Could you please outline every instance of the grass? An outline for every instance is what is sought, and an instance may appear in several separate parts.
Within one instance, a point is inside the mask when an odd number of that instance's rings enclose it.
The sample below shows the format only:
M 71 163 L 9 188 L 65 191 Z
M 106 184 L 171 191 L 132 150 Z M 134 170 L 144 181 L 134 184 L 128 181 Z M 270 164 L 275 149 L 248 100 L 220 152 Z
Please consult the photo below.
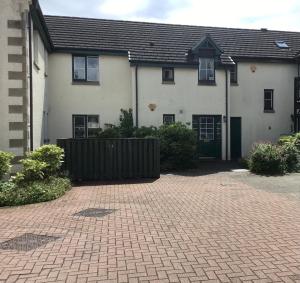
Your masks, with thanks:
M 19 186 L 12 182 L 0 182 L 0 207 L 5 206 L 13 206 L 44 202 L 56 199 L 60 197 L 66 193 L 71 187 L 71 184 L 68 178 L 53 177 L 49 177 L 49 178 L 41 181 L 37 181 L 31 182 L 25 185 Z

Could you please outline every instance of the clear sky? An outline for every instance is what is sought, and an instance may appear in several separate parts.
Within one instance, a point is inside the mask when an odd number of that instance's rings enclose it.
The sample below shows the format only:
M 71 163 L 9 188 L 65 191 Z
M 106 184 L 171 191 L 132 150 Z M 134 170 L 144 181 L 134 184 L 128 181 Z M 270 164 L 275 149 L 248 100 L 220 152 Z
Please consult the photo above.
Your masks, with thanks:
M 87 17 L 111 19 L 132 20 L 196 25 L 229 27 L 252 28 L 264 28 L 282 30 L 300 31 L 300 0 L 195 0 L 39 0 L 44 14 Z

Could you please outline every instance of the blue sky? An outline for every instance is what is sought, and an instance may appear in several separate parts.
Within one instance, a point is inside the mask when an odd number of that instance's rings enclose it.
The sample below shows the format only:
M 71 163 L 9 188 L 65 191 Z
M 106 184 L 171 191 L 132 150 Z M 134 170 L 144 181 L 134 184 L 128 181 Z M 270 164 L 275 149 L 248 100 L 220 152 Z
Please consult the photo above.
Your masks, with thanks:
M 198 25 L 249 28 L 265 28 L 283 30 L 300 31 L 300 0 L 252 0 L 248 1 L 238 0 L 156 0 L 55 0 L 39 0 L 44 14 L 74 16 L 112 19 L 133 20 Z

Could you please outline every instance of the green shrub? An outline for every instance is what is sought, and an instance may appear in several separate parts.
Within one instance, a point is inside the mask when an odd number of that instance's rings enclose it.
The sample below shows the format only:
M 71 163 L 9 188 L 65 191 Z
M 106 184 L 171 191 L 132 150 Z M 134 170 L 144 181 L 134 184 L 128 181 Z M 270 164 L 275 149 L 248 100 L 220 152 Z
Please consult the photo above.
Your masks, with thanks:
M 284 173 L 285 169 L 285 165 L 281 155 L 282 154 L 280 146 L 274 145 L 270 143 L 259 143 L 261 144 L 256 144 L 250 154 L 249 161 L 249 168 L 251 172 L 262 174 L 280 174 Z
M 160 140 L 161 157 L 161 161 L 162 169 L 185 169 L 193 167 L 195 159 L 196 153 L 196 136 L 194 130 L 190 129 L 185 125 L 179 122 L 173 124 L 161 126 L 158 131 L 158 136 Z
M 27 158 L 20 161 L 20 162 L 23 166 L 23 167 L 20 173 L 19 171 L 14 178 L 14 182 L 19 185 L 24 184 L 22 183 L 27 183 L 44 179 L 45 175 L 44 172 L 48 166 L 47 163 L 38 160 L 34 160 Z
M 104 139 L 115 138 L 120 138 L 120 134 L 119 129 L 118 127 L 110 127 L 112 128 L 108 128 L 104 130 L 100 129 L 97 134 L 97 137 L 100 138 Z
M 133 137 L 134 129 L 135 131 L 133 120 L 132 109 L 127 110 L 121 109 L 121 114 L 119 120 L 120 120 L 120 124 L 119 128 L 121 137 L 126 138 L 128 138 Z
M 139 128 L 136 128 L 134 133 L 135 137 L 140 138 L 150 137 L 154 137 L 157 136 L 158 131 L 156 127 L 152 126 L 148 127 L 143 126 Z
M 14 155 L 10 153 L 6 152 L 0 151 L 0 180 L 3 179 L 3 178 L 5 174 L 9 173 L 10 167 L 11 169 L 11 163 L 10 165 L 12 158 L 13 160 Z
M 287 144 L 283 144 L 280 149 L 281 151 L 281 156 L 284 167 L 286 172 L 294 172 L 298 170 L 299 168 L 299 151 L 295 145 L 294 143 L 285 143 Z
M 21 205 L 33 203 L 43 202 L 55 199 L 61 196 L 68 190 L 72 187 L 71 186 L 69 179 L 63 178 L 54 177 L 50 177 L 46 180 L 36 181 L 20 186 L 12 182 L 0 182 L 0 206 L 8 206 Z
M 36 163 L 36 164 L 30 162 L 27 164 L 29 167 L 36 166 L 36 170 L 39 165 L 40 168 L 44 166 L 41 164 L 44 163 L 47 165 L 42 169 L 45 177 L 47 177 L 52 176 L 57 174 L 63 162 L 64 154 L 64 150 L 61 148 L 55 145 L 44 145 L 33 151 L 28 154 L 27 153 L 27 158 L 33 160 L 41 162 L 40 164 Z

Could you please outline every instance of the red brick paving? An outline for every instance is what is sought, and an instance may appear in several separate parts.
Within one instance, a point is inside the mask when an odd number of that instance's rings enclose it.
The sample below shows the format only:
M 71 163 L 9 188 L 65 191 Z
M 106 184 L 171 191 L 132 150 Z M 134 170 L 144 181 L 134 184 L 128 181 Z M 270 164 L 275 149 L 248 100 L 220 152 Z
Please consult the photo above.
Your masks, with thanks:
M 252 188 L 224 174 L 213 174 L 208 176 L 190 177 L 166 175 L 152 183 L 76 187 L 61 199 L 52 202 L 21 207 L 0 209 L 0 242 L 28 233 L 61 237 L 45 246 L 26 252 L 0 250 L 0 282 L 235 282 L 300 282 L 300 202 L 281 195 Z M 72 215 L 77 212 L 91 207 L 117 209 L 117 211 L 102 218 L 89 218 Z

